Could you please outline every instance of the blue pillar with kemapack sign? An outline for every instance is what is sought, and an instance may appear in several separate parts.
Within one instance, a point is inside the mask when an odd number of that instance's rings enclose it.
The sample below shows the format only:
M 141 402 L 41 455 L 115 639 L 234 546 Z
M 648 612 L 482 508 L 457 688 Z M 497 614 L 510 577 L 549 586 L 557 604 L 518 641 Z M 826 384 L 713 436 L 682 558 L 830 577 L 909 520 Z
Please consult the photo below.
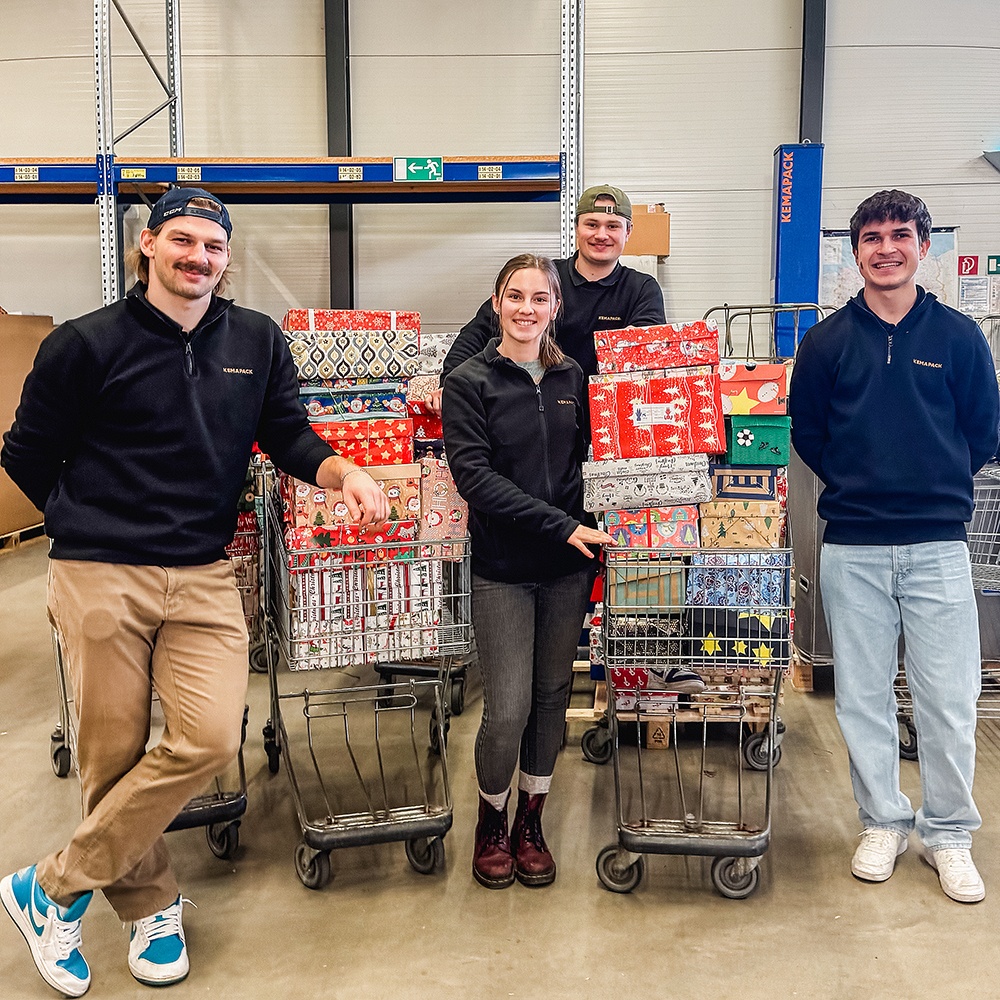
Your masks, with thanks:
M 818 303 L 820 268 L 820 222 L 822 195 L 823 143 L 797 143 L 778 146 L 774 154 L 774 190 L 772 232 L 772 267 L 771 271 L 772 303 Z M 781 358 L 793 358 L 798 341 L 808 328 L 817 321 L 816 312 L 799 313 L 797 329 L 795 313 L 778 313 L 775 318 L 775 354 Z

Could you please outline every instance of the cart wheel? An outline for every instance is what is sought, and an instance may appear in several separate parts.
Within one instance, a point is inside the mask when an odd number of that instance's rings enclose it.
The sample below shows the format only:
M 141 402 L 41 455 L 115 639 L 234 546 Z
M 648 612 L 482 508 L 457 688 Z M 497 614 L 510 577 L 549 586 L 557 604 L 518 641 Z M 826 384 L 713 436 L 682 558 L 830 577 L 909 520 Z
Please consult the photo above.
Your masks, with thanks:
M 59 778 L 63 778 L 67 777 L 71 769 L 72 761 L 70 747 L 63 745 L 58 745 L 52 747 L 52 752 L 51 761 L 54 774 Z
M 269 720 L 262 731 L 264 742 L 264 750 L 267 756 L 268 768 L 271 774 L 278 773 L 280 762 L 280 749 L 277 744 L 275 728 Z
M 445 862 L 445 849 L 443 839 L 438 837 L 430 838 L 415 838 L 406 841 L 404 846 L 407 859 L 412 868 L 418 873 L 426 875 L 432 874 L 442 869 Z
M 435 707 L 431 714 L 429 729 L 429 739 L 431 751 L 435 754 L 440 754 L 442 749 L 439 734 L 437 711 Z M 450 717 L 446 714 L 443 726 L 444 738 L 444 744 L 447 748 L 448 735 L 450 727 Z
M 711 868 L 711 876 L 714 886 L 723 896 L 733 899 L 739 899 L 746 898 L 754 892 L 759 882 L 759 870 L 756 866 L 742 876 L 738 876 L 734 872 L 738 859 L 731 857 L 716 857 L 713 862 Z
M 211 824 L 206 827 L 206 837 L 211 851 L 217 858 L 228 860 L 234 856 L 239 846 L 239 820 L 229 823 L 223 823 Z
M 294 858 L 296 873 L 305 887 L 318 890 L 324 887 L 331 880 L 331 870 L 329 852 L 323 851 L 315 852 L 304 843 L 300 843 L 295 850 Z
M 267 647 L 263 642 L 251 648 L 249 655 L 249 666 L 251 671 L 256 673 L 263 674 L 267 673 L 268 669 L 268 664 Z
M 631 864 L 626 866 L 621 865 L 619 861 L 619 848 L 617 844 L 612 844 L 601 850 L 597 857 L 596 868 L 599 879 L 604 888 L 617 893 L 628 893 L 638 886 L 644 873 L 644 863 L 641 857 Z
M 899 745 L 899 755 L 901 759 L 911 761 L 918 761 L 918 740 L 916 728 L 912 721 L 908 719 L 899 719 L 900 734 Z
M 584 758 L 591 763 L 599 765 L 607 764 L 611 760 L 613 747 L 609 730 L 603 727 L 595 726 L 586 730 L 581 737 L 581 748 Z
M 768 733 L 761 732 L 750 735 L 743 743 L 743 754 L 744 760 L 748 767 L 755 770 L 764 771 L 768 770 L 768 756 L 770 753 L 770 762 L 772 767 L 777 766 L 780 761 L 782 753 L 780 745 L 771 742 Z
M 459 716 L 463 713 L 465 706 L 465 680 L 464 679 L 454 679 L 451 684 L 449 708 L 452 715 Z

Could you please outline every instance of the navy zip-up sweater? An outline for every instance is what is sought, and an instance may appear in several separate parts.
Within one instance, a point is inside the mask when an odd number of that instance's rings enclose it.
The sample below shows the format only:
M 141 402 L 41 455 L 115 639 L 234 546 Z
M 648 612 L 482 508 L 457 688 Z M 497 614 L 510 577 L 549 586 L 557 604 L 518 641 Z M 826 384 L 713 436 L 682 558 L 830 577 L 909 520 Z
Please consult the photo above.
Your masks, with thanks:
M 444 384 L 442 412 L 446 453 L 459 491 L 469 504 L 473 572 L 487 579 L 511 583 L 544 582 L 585 569 L 594 563 L 566 541 L 580 523 L 593 524 L 583 510 L 582 462 L 586 452 L 587 434 L 583 373 L 571 358 L 546 370 L 537 385 L 528 372 L 497 352 L 498 339 L 492 341 L 479 353 L 456 368 Z
M 799 455 L 825 485 L 817 510 L 827 522 L 824 541 L 841 544 L 901 544 L 964 539 L 973 508 L 973 476 L 998 450 L 1000 403 L 994 365 L 986 339 L 973 320 L 942 304 L 918 286 L 917 302 L 896 326 L 887 324 L 868 308 L 862 293 L 806 333 L 796 356 L 789 397 L 793 443 Z
M 203 320 L 190 334 L 146 301 L 143 286 L 134 287 L 125 299 L 57 327 L 42 343 L 25 384 L 13 427 L 5 436 L 0 460 L 13 481 L 44 514 L 53 558 L 152 565 L 200 565 L 223 557 L 235 530 L 237 504 L 254 439 L 282 470 L 314 484 L 318 466 L 334 451 L 311 430 L 298 391 L 293 361 L 281 331 L 269 317 L 214 296 Z

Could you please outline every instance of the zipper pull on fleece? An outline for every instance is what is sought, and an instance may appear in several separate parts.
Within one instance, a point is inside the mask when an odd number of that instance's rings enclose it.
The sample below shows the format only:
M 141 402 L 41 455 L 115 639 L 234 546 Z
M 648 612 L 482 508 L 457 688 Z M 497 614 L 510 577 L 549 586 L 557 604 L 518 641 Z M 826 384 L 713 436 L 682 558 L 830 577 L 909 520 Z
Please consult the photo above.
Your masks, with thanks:
M 185 338 L 185 368 L 187 376 L 193 376 L 194 372 L 194 362 L 192 349 L 190 340 Z
M 536 383 L 535 387 L 536 391 L 536 395 L 538 406 L 539 412 L 544 412 L 545 408 L 542 399 L 540 384 Z
M 893 334 L 889 332 L 887 343 L 887 365 L 891 365 L 891 354 L 892 348 Z

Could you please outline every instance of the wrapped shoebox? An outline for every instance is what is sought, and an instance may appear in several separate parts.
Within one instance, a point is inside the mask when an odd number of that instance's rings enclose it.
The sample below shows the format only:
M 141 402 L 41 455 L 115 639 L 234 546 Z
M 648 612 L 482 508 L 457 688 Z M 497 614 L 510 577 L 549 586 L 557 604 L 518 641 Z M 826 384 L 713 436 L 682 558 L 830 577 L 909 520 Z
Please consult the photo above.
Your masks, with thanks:
M 738 363 L 724 360 L 718 367 L 724 414 L 785 414 L 787 410 L 787 367 L 783 364 L 755 363 Z
M 445 451 L 443 439 L 418 439 L 415 435 L 414 440 L 414 459 L 418 461 L 425 457 L 432 457 L 445 460 Z
M 609 581 L 608 606 L 610 610 L 617 611 L 635 609 L 644 611 L 682 607 L 684 602 L 684 568 L 675 560 L 660 561 L 654 557 L 647 562 L 637 563 L 633 560 L 616 560 L 611 552 L 606 569 Z
M 784 525 L 784 514 L 780 502 L 731 501 L 715 501 L 700 504 L 700 521 L 702 545 L 706 547 L 733 548 L 778 548 L 781 544 Z
M 644 327 L 637 327 L 595 332 L 595 345 L 599 372 L 603 374 L 707 365 L 715 365 L 719 363 L 718 330 L 715 320 L 699 320 L 694 322 Z
M 445 359 L 454 342 L 458 336 L 457 332 L 442 333 L 421 331 L 416 374 L 427 375 L 438 374 L 442 372 Z
M 700 367 L 618 375 L 597 375 L 590 378 L 589 387 L 593 456 L 596 461 L 615 459 L 700 453 L 716 454 L 725 448 L 725 434 L 717 374 L 709 367 Z
M 731 465 L 762 465 L 787 466 L 790 458 L 790 417 L 779 415 L 735 414 L 729 418 L 729 432 L 726 462 Z
M 420 336 L 420 318 L 417 312 L 292 309 L 285 315 L 282 325 L 301 382 L 305 385 L 319 386 L 331 384 L 337 378 L 378 378 L 393 380 L 417 374 Z
M 606 511 L 603 516 L 605 530 L 615 539 L 614 545 L 633 548 L 690 548 L 699 546 L 698 505 L 689 505 Z
M 418 521 L 414 518 L 388 521 L 379 528 L 366 528 L 360 535 L 362 545 L 374 547 L 365 554 L 366 560 L 370 562 L 385 562 L 411 560 L 417 557 L 417 548 L 411 543 L 417 539 Z
M 704 454 L 684 454 L 673 456 L 651 456 L 642 458 L 584 462 L 582 467 L 584 482 L 584 508 L 592 511 L 689 504 L 711 499 L 711 486 L 708 474 L 708 460 Z
M 300 397 L 311 420 L 326 419 L 333 417 L 372 417 L 393 418 L 406 416 L 405 384 L 400 382 L 343 386 L 300 388 Z
M 650 688 L 650 670 L 645 667 L 615 667 L 609 669 L 615 700 L 615 707 L 618 712 L 640 711 L 646 714 L 667 714 L 675 708 L 679 699 L 678 693 Z
M 386 419 L 325 421 L 311 423 L 312 429 L 331 445 L 337 453 L 361 466 L 413 463 L 413 424 L 411 418 L 390 420 Z
M 468 533 L 468 505 L 460 495 L 446 461 L 437 458 L 424 456 L 419 462 L 421 473 L 420 485 L 421 495 L 420 513 L 421 517 L 419 539 L 424 540 L 458 539 L 465 538 Z
M 618 665 L 656 667 L 668 669 L 681 663 L 685 654 L 685 639 L 686 633 L 683 615 L 679 613 L 664 614 L 616 615 L 605 620 L 604 627 L 605 650 L 608 662 Z
M 687 575 L 686 602 L 688 606 L 713 606 L 727 608 L 788 608 L 790 601 L 791 554 L 787 551 L 730 552 L 716 550 L 692 553 Z
M 690 610 L 691 656 L 696 667 L 749 667 L 763 670 L 783 668 L 788 663 L 791 651 L 788 613 L 759 609 L 749 610 L 695 607 Z
M 709 467 L 713 501 L 738 501 L 777 502 L 784 508 L 787 504 L 787 471 L 785 467 L 768 465 L 756 466 L 736 466 L 717 464 Z

